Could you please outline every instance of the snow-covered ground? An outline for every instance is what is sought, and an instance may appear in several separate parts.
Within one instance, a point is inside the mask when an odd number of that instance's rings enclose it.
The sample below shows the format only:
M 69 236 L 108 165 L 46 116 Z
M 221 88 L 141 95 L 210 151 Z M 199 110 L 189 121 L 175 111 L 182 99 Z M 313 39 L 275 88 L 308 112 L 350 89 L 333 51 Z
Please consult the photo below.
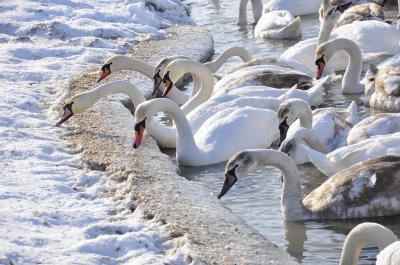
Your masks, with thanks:
M 180 245 L 166 237 L 166 227 L 156 221 L 144 221 L 140 209 L 133 212 L 129 209 L 129 201 L 117 200 L 109 194 L 115 184 L 105 173 L 87 170 L 80 159 L 80 150 L 62 139 L 61 135 L 66 132 L 65 128 L 55 128 L 55 123 L 60 113 L 53 108 L 60 100 L 65 100 L 64 90 L 68 79 L 94 64 L 99 64 L 110 56 L 133 48 L 135 43 L 145 38 L 157 38 L 162 36 L 164 29 L 174 22 L 188 22 L 187 9 L 179 0 L 37 0 L 0 1 L 0 245 L 0 264 L 118 264 L 122 263 L 139 264 L 186 264 L 185 253 L 191 252 L 189 243 Z

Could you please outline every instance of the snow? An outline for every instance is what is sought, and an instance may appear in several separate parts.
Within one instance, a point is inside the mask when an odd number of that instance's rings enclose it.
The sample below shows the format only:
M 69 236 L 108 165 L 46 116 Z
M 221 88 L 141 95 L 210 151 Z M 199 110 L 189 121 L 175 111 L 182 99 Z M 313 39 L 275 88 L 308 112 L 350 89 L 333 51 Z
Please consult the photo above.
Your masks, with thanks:
M 68 130 L 53 126 L 60 114 L 56 107 L 59 102 L 65 100 L 64 90 L 68 83 L 68 79 L 78 74 L 94 64 L 100 65 L 106 58 L 133 48 L 137 42 L 147 38 L 161 38 L 166 28 L 175 22 L 190 23 L 185 6 L 178 0 L 88 0 L 84 1 L 64 0 L 21 0 L 17 1 L 2 1 L 0 8 L 0 82 L 0 174 L 0 264 L 125 264 L 187 264 L 191 262 L 187 257 L 196 258 L 187 240 L 175 241 L 168 237 L 167 226 L 157 219 L 145 220 L 140 209 L 133 209 L 128 199 L 110 195 L 117 184 L 105 173 L 89 169 L 81 160 L 81 148 L 74 146 L 62 137 Z

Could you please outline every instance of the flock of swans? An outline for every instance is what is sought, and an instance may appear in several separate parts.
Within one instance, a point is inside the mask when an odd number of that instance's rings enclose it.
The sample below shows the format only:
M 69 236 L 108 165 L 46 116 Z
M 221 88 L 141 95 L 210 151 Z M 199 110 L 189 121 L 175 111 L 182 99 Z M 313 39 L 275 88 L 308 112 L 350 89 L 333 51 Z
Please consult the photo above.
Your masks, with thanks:
M 301 15 L 318 12 L 321 25 L 318 38 L 299 42 L 277 58 L 254 58 L 245 48 L 233 47 L 226 50 L 214 61 L 202 64 L 192 59 L 180 56 L 167 57 L 155 66 L 130 57 L 119 55 L 109 58 L 102 67 L 98 83 L 111 74 L 123 70 L 133 70 L 141 73 L 154 81 L 153 96 L 162 94 L 162 98 L 147 99 L 135 85 L 126 81 L 115 81 L 103 84 L 92 90 L 75 95 L 66 102 L 62 118 L 57 123 L 58 127 L 74 115 L 85 111 L 106 95 L 120 93 L 128 95 L 136 108 L 133 147 L 139 149 L 145 131 L 155 139 L 161 148 L 176 148 L 177 164 L 189 166 L 202 166 L 227 161 L 224 184 L 217 198 L 223 197 L 237 181 L 258 167 L 273 166 L 282 171 L 283 183 L 281 202 L 282 217 L 287 220 L 340 219 L 400 215 L 400 113 L 379 113 L 362 120 L 358 116 L 356 103 L 352 102 L 347 108 L 316 108 L 323 102 L 324 84 L 337 80 L 336 70 L 345 70 L 341 83 L 342 94 L 364 94 L 365 105 L 378 110 L 394 112 L 400 112 L 400 69 L 399 44 L 400 38 L 399 23 L 388 24 L 381 6 L 376 3 L 340 3 L 334 6 L 329 0 L 271 0 L 264 8 L 260 0 L 252 0 L 254 18 L 256 22 L 255 36 L 261 38 L 297 38 L 301 33 Z M 375 243 L 382 251 L 378 257 L 378 264 L 400 264 L 400 243 L 392 232 L 378 224 L 364 223 L 354 228 L 346 240 L 340 264 L 355 264 L 363 244 L 368 241 Z M 297 165 L 310 162 L 329 178 L 317 188 L 303 198 L 299 171 Z M 226 72 L 215 84 L 215 74 L 226 60 L 234 56 L 240 57 L 244 63 Z M 193 76 L 193 88 L 190 96 L 178 89 L 175 84 L 188 72 Z M 391 57 L 376 66 L 372 64 L 362 80 L 362 65 L 370 60 L 380 58 L 384 55 Z M 165 126 L 153 118 L 159 112 L 165 112 L 173 119 L 174 126 Z M 246 8 L 249 0 L 240 0 L 238 24 L 247 23 Z

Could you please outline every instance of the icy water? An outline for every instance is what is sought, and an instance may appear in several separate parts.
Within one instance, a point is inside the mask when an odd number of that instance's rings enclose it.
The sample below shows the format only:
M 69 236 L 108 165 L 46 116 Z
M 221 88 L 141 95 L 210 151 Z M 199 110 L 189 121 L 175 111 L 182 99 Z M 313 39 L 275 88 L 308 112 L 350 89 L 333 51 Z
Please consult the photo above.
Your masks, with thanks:
M 268 239 L 275 244 L 282 247 L 301 264 L 339 264 L 341 251 L 346 235 L 354 226 L 368 220 L 336 221 L 287 222 L 282 219 L 280 209 L 280 196 L 281 190 L 280 173 L 276 168 L 269 167 L 257 171 L 238 181 L 234 186 L 222 199 L 225 205 Z M 205 27 L 212 33 L 214 40 L 215 58 L 224 50 L 232 46 L 242 46 L 250 50 L 254 57 L 273 55 L 278 56 L 289 47 L 300 40 L 318 36 L 319 24 L 317 15 L 302 16 L 302 37 L 295 40 L 273 40 L 263 41 L 255 40 L 253 35 L 254 25 L 250 24 L 240 27 L 235 24 L 239 1 L 197 0 L 184 1 L 191 6 L 191 15 L 197 24 Z M 202 182 L 209 186 L 216 197 L 223 183 L 225 163 L 203 167 L 180 167 L 180 174 L 185 177 L 194 181 Z M 343 96 L 339 89 L 339 81 L 326 89 L 325 106 L 347 107 L 352 100 L 357 100 L 359 116 L 365 117 L 371 113 L 369 109 L 363 108 L 361 95 L 351 96 Z M 307 194 L 326 180 L 326 177 L 311 165 L 301 166 L 303 194 Z M 390 218 L 368 219 L 370 221 L 381 223 L 400 236 L 400 217 L 392 217 Z M 378 249 L 372 246 L 368 246 L 362 251 L 359 264 L 375 264 L 375 259 Z M 390 11 L 389 16 L 394 17 L 397 6 L 387 7 Z M 231 59 L 230 65 L 238 64 L 239 59 Z M 252 17 L 248 9 L 248 19 L 252 22 Z M 174 160 L 174 151 L 170 150 L 169 153 Z

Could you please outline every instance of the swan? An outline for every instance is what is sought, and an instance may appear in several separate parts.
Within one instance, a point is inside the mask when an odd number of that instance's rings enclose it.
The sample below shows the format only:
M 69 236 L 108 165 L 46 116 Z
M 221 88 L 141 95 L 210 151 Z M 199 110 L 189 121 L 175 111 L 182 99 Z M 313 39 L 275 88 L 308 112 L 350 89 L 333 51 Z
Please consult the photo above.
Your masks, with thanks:
M 268 149 L 249 149 L 237 153 L 230 158 L 225 169 L 225 180 L 222 188 L 218 196 L 220 198 L 233 186 L 236 181 L 258 167 L 272 166 L 277 167 L 283 174 L 283 185 L 281 197 L 281 209 L 284 220 L 338 219 L 361 218 L 383 216 L 391 216 L 400 214 L 400 194 L 398 190 L 400 183 L 400 157 L 392 156 L 387 156 L 371 159 L 357 164 L 332 176 L 309 194 L 303 200 L 301 188 L 301 176 L 295 163 L 289 156 L 280 151 Z
M 158 69 L 155 68 L 149 64 L 140 60 L 135 59 L 131 57 L 122 55 L 117 55 L 111 57 L 105 62 L 101 68 L 102 73 L 97 82 L 99 82 L 110 74 L 123 70 L 131 70 L 136 71 L 144 75 L 149 78 L 154 79 Z M 227 60 L 232 57 L 237 56 L 246 62 L 252 59 L 252 55 L 245 49 L 241 47 L 231 47 L 222 52 L 214 61 L 205 63 L 205 65 L 209 67 L 212 72 L 216 72 L 223 64 Z M 175 86 L 171 91 L 168 97 L 174 101 L 180 106 L 189 100 L 189 96 L 178 89 Z M 159 80 L 155 80 L 156 83 Z
M 318 10 L 321 3 L 321 0 L 299 0 L 295 1 L 287 0 L 269 0 L 264 6 L 263 14 L 264 13 L 271 12 L 271 11 L 276 10 L 286 10 L 288 11 L 295 16 L 306 15 L 311 14 L 318 13 Z
M 228 108 L 210 117 L 199 129 L 196 134 L 196 140 L 194 137 L 188 122 L 185 116 L 179 107 L 172 101 L 168 99 L 160 98 L 141 103 L 137 108 L 135 114 L 136 121 L 135 130 L 135 136 L 133 142 L 133 147 L 137 148 L 140 146 L 143 134 L 146 127 L 146 119 L 152 117 L 158 112 L 163 111 L 170 115 L 175 123 L 177 128 L 176 147 L 176 156 L 178 164 L 188 166 L 198 166 L 214 164 L 225 161 L 234 153 L 244 148 L 266 148 L 279 139 L 278 121 L 275 112 L 271 110 L 246 107 L 232 110 Z
M 376 68 L 374 72 L 376 73 L 372 79 L 370 73 L 366 73 L 371 77 L 366 82 L 365 87 L 365 94 L 364 101 L 365 105 L 375 109 L 384 110 L 382 111 L 400 112 L 400 66 L 396 67 L 386 67 L 379 69 Z
M 394 113 L 376 113 L 362 120 L 354 126 L 350 130 L 347 137 L 347 144 L 350 145 L 357 143 L 361 141 L 369 138 L 375 135 L 383 135 L 395 133 L 400 131 L 400 114 Z
M 374 3 L 363 3 L 365 4 L 356 5 L 352 6 L 345 10 L 338 20 L 335 24 L 335 27 L 339 27 L 343 25 L 351 23 L 355 21 L 374 20 L 384 22 L 385 19 L 385 15 L 382 6 L 379 5 Z
M 141 103 L 146 101 L 146 100 L 141 91 L 131 83 L 127 81 L 113 81 L 101 85 L 93 90 L 80 93 L 67 100 L 63 108 L 64 113 L 61 118 L 56 124 L 56 126 L 60 126 L 62 124 L 74 115 L 82 112 L 89 108 L 102 98 L 110 94 L 119 93 L 123 93 L 129 96 L 135 106 L 137 106 Z M 167 127 L 152 120 L 148 122 L 148 129 L 161 147 L 168 148 L 175 148 L 176 142 L 176 133 L 174 128 Z
M 317 66 L 317 78 L 320 78 L 323 74 L 326 62 L 329 62 L 336 51 L 342 49 L 347 52 L 349 57 L 349 61 L 345 72 L 342 79 L 342 93 L 347 94 L 362 93 L 365 89 L 365 85 L 360 83 L 361 67 L 362 69 L 361 51 L 357 44 L 349 39 L 342 38 L 338 38 L 326 42 L 319 45 L 316 51 L 315 56 L 316 60 L 315 63 Z
M 326 154 L 322 152 L 317 151 L 315 147 L 319 147 L 315 143 L 318 139 L 312 143 L 309 141 L 305 144 L 301 144 L 310 161 L 322 172 L 326 175 L 330 176 L 341 170 L 342 170 L 362 161 L 373 158 L 380 157 L 387 155 L 393 155 L 400 156 L 400 133 L 393 133 L 395 134 L 381 135 L 377 135 L 354 144 L 346 146 L 344 146 Z M 295 154 L 297 145 L 292 148 L 291 155 Z
M 254 31 L 255 38 L 264 39 L 287 39 L 296 38 L 300 37 L 301 33 L 301 20 L 299 16 L 295 18 L 293 16 L 289 11 L 285 10 L 277 10 L 266 13 L 259 19 Z
M 355 42 L 360 48 L 362 52 L 361 58 L 363 62 L 373 61 L 385 55 L 393 55 L 399 53 L 400 49 L 399 47 L 400 31 L 393 26 L 383 22 L 374 20 L 364 21 L 354 21 L 353 23 L 344 25 L 333 29 L 333 22 L 337 21 L 339 12 L 325 12 L 326 16 L 333 15 L 333 19 L 324 18 L 327 22 L 321 25 L 322 37 L 309 39 L 298 43 L 287 50 L 281 55 L 281 57 L 298 61 L 302 63 L 306 66 L 312 69 L 314 61 L 309 59 L 314 55 L 317 45 L 329 40 L 329 36 L 331 39 L 340 38 L 346 38 Z M 331 63 L 331 70 L 340 71 L 345 69 L 348 60 L 344 53 L 338 53 L 335 58 Z
M 281 141 L 285 140 L 285 138 L 289 138 L 287 142 L 293 138 L 296 131 L 301 127 L 312 129 L 312 131 L 325 147 L 327 151 L 331 151 L 339 147 L 346 145 L 347 135 L 351 128 L 358 122 L 359 118 L 357 112 L 357 106 L 354 100 L 347 109 L 337 108 L 332 107 L 316 109 L 312 111 L 310 106 L 306 101 L 299 99 L 293 98 L 285 101 L 280 105 L 277 111 L 277 114 L 280 125 L 279 127 L 281 131 Z M 305 162 L 300 159 L 296 161 L 298 164 L 308 162 L 307 157 L 303 155 Z M 294 140 L 287 144 L 292 145 Z M 304 150 L 298 152 L 305 154 Z
M 357 265 L 362 247 L 367 243 L 372 243 L 378 247 L 381 250 L 377 257 L 376 265 L 396 265 L 400 264 L 400 243 L 396 235 L 389 229 L 377 223 L 365 222 L 354 227 L 346 237 L 342 251 L 340 263 L 339 265 Z

